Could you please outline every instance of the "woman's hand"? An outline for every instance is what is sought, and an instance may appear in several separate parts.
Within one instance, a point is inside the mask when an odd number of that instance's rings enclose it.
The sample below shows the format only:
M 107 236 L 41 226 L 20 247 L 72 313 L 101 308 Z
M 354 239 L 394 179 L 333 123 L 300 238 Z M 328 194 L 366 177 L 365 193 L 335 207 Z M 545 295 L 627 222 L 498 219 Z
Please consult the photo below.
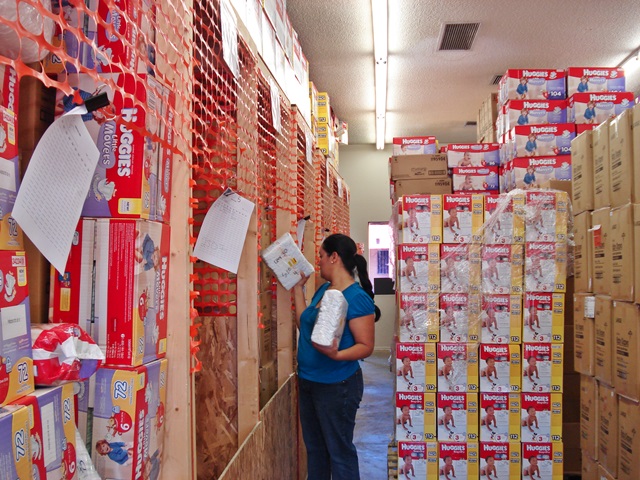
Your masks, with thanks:
M 334 360 L 338 360 L 338 340 L 339 339 L 335 338 L 330 346 L 326 346 L 322 345 L 312 342 L 314 348 L 325 355 Z
M 301 279 L 295 284 L 293 288 L 296 289 L 300 289 L 306 284 L 310 277 L 311 276 L 305 276 L 305 274 L 301 272 L 300 271 L 300 275 Z

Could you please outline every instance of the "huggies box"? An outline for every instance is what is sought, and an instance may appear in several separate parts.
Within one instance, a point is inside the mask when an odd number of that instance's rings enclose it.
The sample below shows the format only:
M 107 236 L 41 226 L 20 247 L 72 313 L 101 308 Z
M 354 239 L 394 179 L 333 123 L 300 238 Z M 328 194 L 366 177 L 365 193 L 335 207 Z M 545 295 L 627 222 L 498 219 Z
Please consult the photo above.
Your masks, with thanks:
M 562 441 L 562 394 L 538 393 L 531 393 L 523 392 L 521 399 L 521 442 L 558 442 Z
M 399 244 L 398 249 L 399 281 L 399 291 L 403 293 L 418 292 L 437 292 L 440 288 L 440 244 Z
M 482 245 L 482 290 L 484 294 L 522 294 L 522 283 L 524 258 L 522 245 L 515 244 L 513 245 Z
M 481 328 L 481 336 L 480 341 L 484 344 L 497 344 L 520 343 L 522 330 L 522 295 L 496 294 L 483 294 L 480 316 Z
M 399 299 L 399 315 L 398 322 L 399 338 L 400 342 L 435 342 L 439 341 L 439 295 L 436 293 L 398 293 Z
M 401 233 L 400 243 L 442 243 L 442 195 L 408 195 L 403 197 L 399 202 L 400 233 Z
M 416 441 L 435 440 L 436 436 L 436 402 L 435 393 L 411 392 L 396 392 L 396 437 L 397 441 Z
M 610 118 L 614 118 L 625 110 L 634 107 L 634 92 L 600 92 L 596 93 L 586 92 L 584 93 L 574 93 L 568 100 L 568 121 L 578 124 L 593 124 L 597 125 Z
M 479 367 L 480 393 L 497 392 L 502 393 L 519 392 L 521 383 L 520 380 L 520 345 L 516 344 L 499 345 L 493 344 L 479 344 Z
M 511 160 L 509 167 L 511 180 L 510 181 L 512 188 L 527 189 L 536 189 L 552 180 L 571 182 L 572 178 L 572 157 L 568 155 L 560 156 L 528 157 L 517 157 Z
M 485 167 L 454 167 L 452 170 L 453 192 L 494 193 L 498 193 L 499 189 L 499 171 L 498 167 L 487 166 Z
M 625 92 L 625 73 L 623 68 L 591 67 L 569 67 L 567 70 L 567 95 L 570 96 L 575 93 L 596 92 Z
M 483 195 L 477 194 L 453 194 L 453 195 L 443 195 L 442 214 L 442 243 L 479 243 L 481 240 L 481 232 L 484 219 L 484 212 L 483 214 L 484 202 Z
M 478 341 L 480 333 L 480 327 L 478 323 L 477 316 L 479 313 L 479 300 L 477 295 L 471 295 L 464 293 L 442 293 L 440 296 L 440 340 L 444 342 L 457 343 L 461 343 Z
M 436 363 L 435 352 L 435 344 L 417 343 L 398 343 L 396 346 L 396 392 L 422 392 L 436 389 L 433 380 L 428 389 L 426 384 L 429 380 L 435 378 Z
M 519 480 L 521 473 L 521 460 L 520 443 L 515 442 L 509 443 L 481 442 L 479 447 L 480 469 L 480 478 L 494 479 Z
M 442 442 L 438 442 L 439 450 L 439 461 L 438 476 L 428 477 L 428 480 L 437 480 L 456 479 L 479 480 L 478 453 L 478 443 Z
M 567 193 L 562 191 L 543 191 L 537 190 L 525 192 L 525 217 L 526 227 L 525 238 L 526 242 L 566 242 L 567 228 L 569 212 L 569 198 Z
M 477 393 L 461 393 L 437 392 L 437 429 L 438 441 L 447 441 L 458 442 L 477 441 L 478 437 L 478 397 Z
M 473 344 L 463 343 L 441 343 L 437 343 L 437 390 L 440 392 L 476 392 L 478 389 L 478 357 L 477 346 Z
M 521 398 L 519 393 L 508 393 L 484 392 L 479 394 L 480 409 L 479 413 L 480 423 L 480 442 L 497 442 L 504 443 L 520 440 L 520 402 Z
M 528 292 L 524 296 L 524 304 L 523 311 L 524 315 L 523 328 L 523 341 L 527 343 L 534 342 L 539 342 L 564 343 L 565 294 L 559 293 Z
M 478 246 L 470 244 L 440 244 L 440 266 L 439 270 L 440 278 L 440 291 L 444 293 L 459 293 L 478 292 L 480 288 L 480 268 Z
M 564 70 L 541 69 L 510 69 L 501 77 L 499 88 L 499 103 L 502 104 L 509 100 L 515 99 L 518 100 L 561 100 L 566 98 L 566 87 L 565 82 L 566 74 Z
M 484 244 L 522 244 L 524 240 L 524 195 L 520 194 L 485 195 L 484 212 L 483 239 Z
M 554 392 L 558 393 L 562 392 L 563 386 L 563 344 L 539 343 L 524 343 L 522 346 L 522 361 L 523 365 L 522 369 L 523 373 L 522 378 L 522 392 L 541 393 L 545 393 Z
M 559 442 L 553 442 L 551 443 L 522 443 L 522 478 L 528 480 L 563 480 L 563 444 Z
M 33 478 L 31 459 L 31 450 L 30 431 L 31 419 L 27 407 L 16 405 L 7 405 L 0 409 L 0 449 L 0 463 L 2 466 L 2 472 L 3 478 L 10 479 L 29 479 Z
M 398 441 L 398 474 L 406 477 L 426 480 L 428 477 L 428 473 L 436 471 L 438 467 L 437 462 L 437 443 L 432 442 Z
M 563 293 L 566 291 L 567 263 L 567 243 L 554 243 L 532 242 L 525 245 L 525 291 L 530 292 L 550 292 Z
M 567 100 L 548 100 L 544 99 L 532 100 L 521 99 L 519 100 L 514 99 L 509 101 L 503 106 L 504 114 L 504 131 L 508 132 L 514 127 L 518 125 L 562 124 L 567 122 Z
M 11 215 L 15 202 L 20 183 L 20 175 L 17 138 L 17 114 L 0 104 L 0 250 L 22 250 L 24 247 L 22 230 Z
M 513 144 L 513 150 L 515 157 L 547 156 L 560 155 L 571 155 L 571 142 L 575 136 L 575 124 L 548 124 L 546 125 L 529 125 L 515 126 L 511 132 L 511 136 Z
M 420 136 L 416 137 L 393 137 L 393 156 L 406 155 L 431 154 L 437 154 L 437 141 L 435 136 Z
M 478 144 L 449 144 L 447 150 L 448 168 L 462 167 L 479 167 L 494 166 L 496 167 L 500 165 L 500 144 L 496 143 L 482 143 Z

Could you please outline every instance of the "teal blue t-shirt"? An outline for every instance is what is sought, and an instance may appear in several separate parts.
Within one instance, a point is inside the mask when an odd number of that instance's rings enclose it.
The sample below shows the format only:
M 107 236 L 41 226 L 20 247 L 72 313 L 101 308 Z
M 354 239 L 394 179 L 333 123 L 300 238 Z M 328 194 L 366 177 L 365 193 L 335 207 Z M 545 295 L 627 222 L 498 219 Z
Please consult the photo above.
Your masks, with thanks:
M 307 380 L 326 384 L 339 382 L 348 378 L 360 368 L 358 361 L 338 361 L 331 359 L 314 348 L 311 342 L 311 336 L 319 310 L 317 305 L 329 286 L 328 282 L 317 289 L 310 304 L 303 312 L 300 319 L 300 333 L 298 345 L 298 373 L 300 377 Z M 374 304 L 372 300 L 356 281 L 342 292 L 348 304 L 345 329 L 339 345 L 339 351 L 354 346 L 355 341 L 349 325 L 351 319 L 374 314 Z

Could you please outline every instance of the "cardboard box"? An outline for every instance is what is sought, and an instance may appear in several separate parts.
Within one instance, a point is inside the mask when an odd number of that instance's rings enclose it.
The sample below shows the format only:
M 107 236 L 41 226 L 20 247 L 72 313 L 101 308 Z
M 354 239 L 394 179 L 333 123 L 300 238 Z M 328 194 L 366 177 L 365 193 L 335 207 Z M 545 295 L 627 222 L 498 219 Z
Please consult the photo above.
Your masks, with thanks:
M 523 302 L 523 342 L 528 343 L 533 342 L 564 343 L 565 295 L 561 293 L 528 292 L 524 294 Z
M 523 245 L 482 245 L 482 290 L 484 294 L 522 294 L 523 266 L 524 262 L 523 253 Z
M 0 298 L 0 321 L 2 325 L 0 332 L 0 407 L 34 391 L 34 385 L 30 315 L 29 291 L 25 252 L 0 251 L 0 271 L 2 272 L 3 294 Z
M 632 146 L 633 144 L 632 152 L 634 180 L 632 183 L 632 198 L 634 198 L 636 203 L 640 203 L 640 181 L 637 181 L 636 177 L 640 171 L 640 109 L 637 105 L 632 108 Z
M 525 193 L 525 220 L 526 224 L 525 239 L 526 242 L 566 242 L 568 229 L 567 228 L 569 217 L 569 195 L 563 191 L 529 191 Z
M 611 187 L 610 168 L 609 145 L 609 126 L 610 120 L 606 120 L 595 128 L 592 132 L 593 162 L 593 182 L 594 210 L 611 206 Z
M 581 480 L 600 480 L 598 476 L 598 463 L 594 460 L 584 453 L 582 453 L 582 457 Z
M 69 383 L 58 387 L 38 389 L 33 393 L 19 399 L 16 403 L 24 406 L 29 410 L 32 467 L 38 478 L 60 478 L 72 480 L 77 478 L 76 463 L 76 432 L 73 392 L 73 384 Z
M 597 459 L 597 427 L 599 420 L 599 416 L 597 404 L 597 383 L 593 377 L 585 375 L 581 375 L 580 388 L 580 447 L 584 453 L 590 456 L 590 458 Z
M 450 392 L 439 392 L 436 394 L 437 408 L 437 437 L 439 442 L 445 441 L 456 442 L 478 441 L 478 393 Z
M 396 156 L 391 157 L 389 161 L 390 169 L 390 177 L 392 180 L 413 179 L 438 178 L 448 178 L 447 162 L 447 158 L 445 154 L 431 154 Z
M 453 191 L 463 193 L 493 193 L 495 194 L 499 192 L 499 168 L 496 166 L 488 166 L 484 167 L 454 167 L 452 171 Z
M 398 203 L 398 216 L 400 220 L 400 228 L 399 243 L 442 243 L 442 195 L 410 195 L 408 196 L 403 196 Z
M 538 477 L 545 480 L 563 480 L 563 444 L 559 442 L 553 442 L 551 443 L 522 443 L 522 479 L 533 478 L 536 471 Z
M 519 479 L 521 474 L 521 454 L 520 443 L 516 442 L 505 443 L 485 442 L 480 442 L 479 459 L 480 457 L 480 478 L 492 478 Z
M 435 136 L 417 136 L 413 137 L 393 137 L 393 147 L 392 151 L 394 156 L 411 155 L 427 155 L 436 154 L 438 150 L 438 143 Z
M 595 304 L 595 297 L 589 294 L 577 293 L 574 296 L 574 309 L 573 313 L 574 329 L 574 370 L 586 375 L 595 375 Z M 591 304 L 590 313 L 588 313 L 589 308 L 585 307 L 585 302 Z
M 156 199 L 155 220 L 169 224 L 171 215 L 172 183 L 174 156 L 173 150 L 176 130 L 178 128 L 175 124 L 175 92 L 166 85 L 162 85 L 160 90 L 162 95 L 162 121 L 160 129 L 161 139 L 158 161 L 158 182 Z
M 329 94 L 326 92 L 318 92 L 317 99 L 317 106 L 318 118 L 317 116 L 318 123 L 329 123 L 331 120 L 331 107 Z
M 607 295 L 611 293 L 611 247 L 610 208 L 606 207 L 592 212 L 592 216 L 591 239 L 593 243 L 591 251 L 593 256 L 593 292 L 597 294 Z
M 638 460 L 640 453 L 640 435 L 637 434 L 640 429 L 640 404 L 621 396 L 619 398 L 619 419 L 618 423 L 619 431 L 617 480 L 634 480 L 640 478 L 640 463 Z
M 636 200 L 634 196 L 634 181 L 636 174 L 635 163 L 633 157 L 633 150 L 631 129 L 633 121 L 633 111 L 625 111 L 611 120 L 609 127 L 610 176 L 611 182 L 611 206 L 616 207 L 621 206 Z
M 563 344 L 537 343 L 524 343 L 522 346 L 522 392 L 537 393 L 545 393 L 554 392 L 559 393 L 563 391 Z
M 574 216 L 585 211 L 594 209 L 594 198 L 593 189 L 594 181 L 593 158 L 592 131 L 585 131 L 573 139 L 571 143 L 572 171 L 573 192 L 572 201 L 572 209 Z
M 435 393 L 413 392 L 396 392 L 396 437 L 397 441 L 415 441 L 436 440 L 436 402 Z
M 480 342 L 484 344 L 497 344 L 520 343 L 522 340 L 522 295 L 483 294 L 481 298 L 482 303 L 480 315 L 481 331 L 481 335 Z
M 479 300 L 477 296 L 465 293 L 440 293 L 440 338 L 441 342 L 460 343 L 473 342 L 478 341 L 480 333 L 480 327 L 476 319 L 479 312 Z
M 633 207 L 634 227 L 633 225 L 634 248 L 634 297 L 635 303 L 640 303 L 640 205 L 636 204 Z
M 574 217 L 574 276 L 576 292 L 592 292 L 592 283 L 593 255 L 591 251 L 593 243 L 591 239 L 590 233 L 592 218 L 591 212 L 586 211 L 579 214 Z
M 98 219 L 96 224 L 95 277 L 95 319 L 91 334 L 106 354 L 106 365 L 140 365 L 164 356 L 166 351 L 168 287 L 169 280 L 170 226 L 144 220 Z
M 17 74 L 14 68 L 8 65 L 4 64 L 0 66 L 0 105 L 15 113 L 19 112 L 19 105 L 18 101 L 19 99 L 20 85 Z
M 452 194 L 452 182 L 450 178 L 425 178 L 423 179 L 404 179 L 393 181 L 391 184 L 391 188 L 392 192 L 391 197 L 393 202 L 398 201 L 401 197 L 409 195 Z
M 443 243 L 480 243 L 482 239 L 482 227 L 484 219 L 484 200 L 482 195 L 476 194 L 455 194 L 451 195 L 444 195 L 442 207 L 443 209 Z
M 516 441 L 520 441 L 520 405 L 521 397 L 519 393 L 508 393 L 484 392 L 479 394 L 480 441 L 485 442 L 498 442 L 503 443 Z
M 593 67 L 569 67 L 567 70 L 567 93 L 569 96 L 575 93 L 592 92 L 625 92 L 625 73 L 623 68 Z
M 479 344 L 479 370 L 480 392 L 484 393 L 495 392 L 512 393 L 520 391 L 521 380 L 520 373 L 521 364 L 520 360 L 521 356 L 521 350 L 520 345 L 516 344 L 501 345 L 489 344 Z
M 596 295 L 595 300 L 595 317 L 594 321 L 595 331 L 595 377 L 600 381 L 608 385 L 613 386 L 613 374 L 614 360 L 613 356 L 614 352 L 613 343 L 614 339 L 613 334 L 613 304 L 610 296 L 600 295 Z
M 10 479 L 28 479 L 33 478 L 32 473 L 31 455 L 30 425 L 31 421 L 28 409 L 26 407 L 15 405 L 6 405 L 0 411 L 0 461 L 3 471 L 3 478 Z
M 436 472 L 438 467 L 437 462 L 438 449 L 436 442 L 414 442 L 400 441 L 398 444 L 398 471 L 400 475 L 407 475 L 410 473 L 417 478 L 427 479 L 429 474 Z
M 399 300 L 399 315 L 398 322 L 399 338 L 400 342 L 435 342 L 439 341 L 439 295 L 436 293 L 402 293 L 398 292 Z
M 596 438 L 597 442 L 597 457 L 600 464 L 615 476 L 617 473 L 618 451 L 618 419 L 619 415 L 618 402 L 618 397 L 614 389 L 602 383 L 598 382 L 597 397 L 597 409 L 598 417 Z
M 440 275 L 440 291 L 444 293 L 476 293 L 480 291 L 480 275 L 479 246 L 470 244 L 440 244 L 440 265 L 437 270 Z
M 633 107 L 635 94 L 632 92 L 585 92 L 583 93 L 576 93 L 568 98 L 568 121 L 578 124 L 598 124 L 609 118 L 613 118 L 617 116 L 625 110 Z
M 559 100 L 566 98 L 566 87 L 565 82 L 566 74 L 564 70 L 540 69 L 508 69 L 501 79 L 499 86 L 499 94 L 498 98 L 499 104 L 503 104 L 508 100 L 516 99 L 539 100 L 544 100 L 548 99 Z
M 616 480 L 616 477 L 608 472 L 602 465 L 598 465 L 598 480 Z
M 533 393 L 523 392 L 521 395 L 521 442 L 537 443 L 562 442 L 562 394 L 540 393 Z
M 440 244 L 400 244 L 398 247 L 398 254 L 397 259 L 399 278 L 397 282 L 397 288 L 401 293 L 422 292 L 437 292 L 440 288 Z
M 514 99 L 508 101 L 503 107 L 504 131 L 507 132 L 517 125 L 526 125 L 530 124 L 534 125 L 547 124 L 562 124 L 567 122 L 567 100 L 556 100 L 540 99 L 534 100 L 522 99 L 518 100 Z
M 524 157 L 566 155 L 571 155 L 571 142 L 575 136 L 575 126 L 571 123 L 565 123 L 561 124 L 531 125 L 515 125 L 511 131 L 511 139 L 513 151 L 515 157 Z
M 436 386 L 434 381 L 426 386 L 427 379 L 435 379 L 436 375 L 436 351 L 435 344 L 421 343 L 396 343 L 396 392 L 416 392 L 435 391 Z
M 20 184 L 19 154 L 17 140 L 17 114 L 0 105 L 0 234 L 0 250 L 23 250 L 24 246 L 22 230 L 11 215 L 15 202 Z
M 562 156 L 528 157 L 517 157 L 512 159 L 509 163 L 510 190 L 516 188 L 521 189 L 525 189 L 545 188 L 550 181 L 565 181 L 569 183 L 572 177 L 572 157 L 568 155 Z
M 503 194 L 499 195 L 486 195 L 484 206 L 483 242 L 486 244 L 520 244 L 524 243 L 524 206 L 525 202 L 523 194 L 518 194 L 508 195 Z
M 441 342 L 437 344 L 437 390 L 440 392 L 478 392 L 478 352 L 475 345 L 466 343 L 445 343 Z
M 621 207 L 612 209 L 610 219 L 611 234 L 610 238 L 611 248 L 611 284 L 610 289 L 612 298 L 615 300 L 634 302 L 634 274 L 635 256 L 640 255 L 640 251 L 635 254 L 634 226 L 636 221 L 640 222 L 640 218 L 634 219 L 634 206 L 630 204 Z
M 549 292 L 564 293 L 566 290 L 567 268 L 567 243 L 559 243 L 528 242 L 525 246 L 525 291 L 530 292 Z
M 439 452 L 438 456 L 439 460 L 438 476 L 428 477 L 428 480 L 434 480 L 446 478 L 457 478 L 471 480 L 479 480 L 479 466 L 478 443 L 438 442 Z
M 447 146 L 448 168 L 461 167 L 475 167 L 496 166 L 500 166 L 500 144 L 494 143 L 459 144 L 452 143 Z
M 614 371 L 613 385 L 619 395 L 627 397 L 636 401 L 640 400 L 640 305 L 613 300 L 613 343 Z

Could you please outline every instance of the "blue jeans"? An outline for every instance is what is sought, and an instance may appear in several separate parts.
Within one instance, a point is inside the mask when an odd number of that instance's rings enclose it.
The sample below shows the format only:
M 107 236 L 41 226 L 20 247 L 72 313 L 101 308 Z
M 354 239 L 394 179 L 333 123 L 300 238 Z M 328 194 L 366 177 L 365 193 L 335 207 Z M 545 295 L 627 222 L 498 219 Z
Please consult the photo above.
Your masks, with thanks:
M 363 372 L 359 370 L 350 377 L 343 381 L 331 384 L 325 384 L 299 379 L 300 393 L 299 398 L 301 427 L 308 457 L 308 480 L 360 480 L 357 452 L 353 440 L 356 414 L 363 395 Z

